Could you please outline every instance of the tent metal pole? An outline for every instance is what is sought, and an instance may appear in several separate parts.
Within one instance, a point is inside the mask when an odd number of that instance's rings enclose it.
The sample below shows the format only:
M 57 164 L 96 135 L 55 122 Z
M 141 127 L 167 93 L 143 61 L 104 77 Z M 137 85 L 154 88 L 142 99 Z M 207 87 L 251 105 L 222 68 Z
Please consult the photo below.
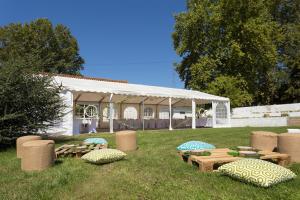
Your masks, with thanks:
M 169 98 L 169 130 L 173 130 L 172 125 L 172 100 L 173 99 Z
M 109 102 L 109 106 L 110 110 L 109 109 L 110 113 L 109 111 L 110 116 L 109 120 L 110 124 L 109 122 L 110 126 L 110 133 L 113 133 L 113 118 L 114 114 L 113 109 L 113 103 L 112 102 L 113 94 L 110 94 Z
M 145 127 L 144 114 L 144 99 L 142 102 L 142 118 L 143 132 Z
M 192 129 L 196 129 L 196 106 L 195 99 L 192 99 Z

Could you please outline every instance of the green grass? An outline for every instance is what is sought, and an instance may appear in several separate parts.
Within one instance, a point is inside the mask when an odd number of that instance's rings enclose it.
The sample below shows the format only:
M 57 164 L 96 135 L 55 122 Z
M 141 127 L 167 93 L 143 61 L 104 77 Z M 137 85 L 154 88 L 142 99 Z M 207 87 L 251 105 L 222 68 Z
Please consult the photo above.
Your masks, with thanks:
M 181 161 L 176 154 L 176 147 L 183 142 L 190 140 L 201 140 L 214 144 L 218 147 L 231 147 L 241 145 L 249 145 L 249 135 L 252 130 L 267 130 L 279 133 L 287 131 L 285 126 L 278 128 L 242 128 L 186 130 L 174 131 L 147 131 L 138 133 L 138 150 L 128 154 L 126 160 L 104 165 L 94 165 L 86 163 L 79 159 L 71 158 L 60 159 L 60 163 L 43 172 L 25 173 L 20 170 L 20 161 L 16 157 L 15 149 L 9 149 L 0 153 L 0 199 L 78 199 L 213 199 L 217 200 L 222 199 L 234 200 L 239 199 L 268 199 L 273 200 L 278 199 L 300 199 L 300 178 L 265 189 L 237 181 L 217 173 L 201 173 L 195 168 Z M 65 141 L 57 141 L 57 145 L 61 143 L 78 143 L 90 135 L 83 135 L 76 137 L 72 137 Z M 100 136 L 106 138 L 111 146 L 115 147 L 114 135 L 106 134 L 96 134 Z M 299 176 L 300 172 L 300 164 L 295 164 L 289 167 Z

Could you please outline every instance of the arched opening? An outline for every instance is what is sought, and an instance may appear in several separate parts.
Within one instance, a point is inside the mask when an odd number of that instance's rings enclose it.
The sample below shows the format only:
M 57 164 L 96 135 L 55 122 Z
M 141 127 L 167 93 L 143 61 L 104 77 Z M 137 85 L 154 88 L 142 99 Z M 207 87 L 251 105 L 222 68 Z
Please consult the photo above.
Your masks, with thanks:
M 125 108 L 124 113 L 124 119 L 137 119 L 138 117 L 138 113 L 136 108 L 132 106 L 129 106 Z

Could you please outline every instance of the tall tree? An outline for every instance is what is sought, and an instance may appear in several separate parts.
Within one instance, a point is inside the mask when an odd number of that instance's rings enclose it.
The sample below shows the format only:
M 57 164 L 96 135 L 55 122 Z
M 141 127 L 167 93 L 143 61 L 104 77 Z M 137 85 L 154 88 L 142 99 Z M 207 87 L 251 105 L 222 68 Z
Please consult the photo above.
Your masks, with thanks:
M 80 70 L 83 69 L 84 60 L 79 54 L 79 49 L 77 41 L 66 26 L 59 24 L 54 27 L 48 19 L 38 19 L 30 23 L 20 24 L 10 24 L 0 28 L 0 67 L 6 63 L 17 59 L 21 61 L 23 66 L 32 68 L 33 66 L 44 72 L 75 74 L 80 74 Z
M 284 59 L 281 55 L 280 48 L 285 40 L 290 41 L 284 31 L 282 26 L 274 16 L 275 9 L 278 5 L 267 0 L 248 1 L 222 0 L 217 1 L 209 0 L 187 0 L 187 12 L 180 13 L 175 16 L 176 23 L 173 35 L 174 46 L 177 53 L 182 57 L 182 61 L 176 65 L 176 69 L 180 77 L 185 83 L 185 87 L 209 92 L 230 97 L 237 96 L 233 93 L 239 90 L 246 98 L 238 100 L 236 106 L 240 106 L 252 104 L 267 104 L 283 101 L 282 96 L 278 95 L 280 90 L 287 94 L 288 90 L 287 84 L 291 85 L 290 81 L 291 79 L 283 66 L 287 65 Z M 220 84 L 225 80 L 233 82 L 230 84 L 231 90 L 224 90 L 224 85 Z M 290 61 L 296 61 L 299 57 L 294 56 Z M 292 89 L 295 94 L 298 90 Z M 237 83 L 243 83 L 242 87 Z M 285 84 L 286 89 L 282 88 Z M 299 53 L 298 49 L 295 55 Z
M 275 0 L 269 2 L 270 8 L 270 12 L 272 15 L 274 21 L 276 21 L 281 28 L 280 29 L 283 38 L 278 45 L 279 61 L 279 66 L 285 73 L 280 82 L 280 88 L 278 93 L 277 102 L 300 102 L 300 0 Z

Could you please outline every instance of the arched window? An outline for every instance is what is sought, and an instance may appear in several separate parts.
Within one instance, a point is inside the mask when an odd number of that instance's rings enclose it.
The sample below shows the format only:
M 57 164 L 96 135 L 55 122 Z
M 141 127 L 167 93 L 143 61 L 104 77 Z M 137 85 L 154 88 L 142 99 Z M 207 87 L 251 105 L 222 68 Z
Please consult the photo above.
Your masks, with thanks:
M 97 118 L 98 116 L 98 107 L 96 105 L 88 104 L 76 104 L 75 109 L 75 114 L 77 117 L 84 118 Z
M 146 107 L 144 110 L 144 117 L 150 119 L 148 118 L 153 118 L 153 109 L 150 107 Z
M 217 124 L 218 122 L 221 123 L 225 123 L 224 119 L 228 118 L 227 117 L 227 111 L 226 107 L 224 103 L 218 103 L 216 107 L 216 114 Z
M 124 113 L 124 119 L 137 119 L 138 115 L 137 110 L 136 108 L 132 106 L 129 106 L 125 108 Z

